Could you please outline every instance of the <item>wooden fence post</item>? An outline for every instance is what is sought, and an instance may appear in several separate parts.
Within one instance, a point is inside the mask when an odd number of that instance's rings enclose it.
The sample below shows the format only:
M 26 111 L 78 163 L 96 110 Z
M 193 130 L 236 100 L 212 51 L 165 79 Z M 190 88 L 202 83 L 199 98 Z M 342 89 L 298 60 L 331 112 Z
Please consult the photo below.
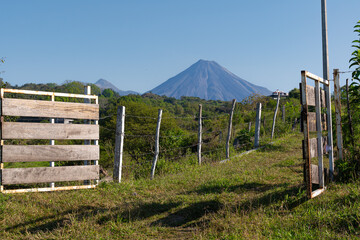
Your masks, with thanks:
M 294 122 L 292 126 L 292 131 L 294 131 L 296 127 L 297 121 L 297 117 L 296 119 L 295 117 Z
M 232 126 L 233 115 L 236 103 L 236 99 L 233 99 L 232 104 L 232 106 L 229 119 L 228 132 L 226 144 L 226 159 L 229 159 L 230 155 L 230 142 Z
M 263 121 L 263 137 L 267 136 L 266 135 L 266 117 L 264 114 Z
M 85 86 L 84 93 L 86 95 L 91 95 L 91 86 L 87 85 L 89 86 Z M 87 145 L 91 145 L 91 140 L 84 140 L 84 144 Z M 92 100 L 84 98 L 84 103 L 89 103 L 90 105 L 91 101 Z M 84 163 L 84 165 L 91 165 L 91 162 L 87 160 L 85 160 Z M 85 180 L 84 183 L 84 185 L 90 185 L 90 180 Z M 90 120 L 84 120 L 84 123 L 87 124 L 91 124 Z
M 257 106 L 256 120 L 255 127 L 255 141 L 254 146 L 255 148 L 259 147 L 260 130 L 261 120 L 261 103 L 258 103 Z
M 115 139 L 115 149 L 113 177 L 114 182 L 118 182 L 119 183 L 121 182 L 122 172 L 123 152 L 124 139 L 125 129 L 125 107 L 123 106 L 119 106 L 117 110 L 116 132 Z
M 248 132 L 252 131 L 251 130 L 251 127 L 252 123 L 250 121 L 248 124 Z
M 202 136 L 202 106 L 203 105 L 199 104 L 199 118 L 198 122 L 199 126 L 198 131 L 198 150 L 197 148 L 198 152 L 198 163 L 200 166 L 202 161 L 201 156 L 201 152 Z
M 49 163 L 50 167 L 55 167 L 55 161 L 54 163 L 53 161 Z M 50 121 L 51 124 L 55 124 L 55 119 L 53 118 L 51 118 Z M 50 145 L 55 145 L 55 140 L 51 139 L 53 140 L 50 140 Z M 53 182 L 51 182 L 50 185 L 51 188 L 54 188 L 55 187 L 55 183 Z M 51 101 L 53 102 L 55 101 L 55 97 L 53 94 L 51 97 Z
M 355 145 L 354 140 L 354 136 L 352 124 L 352 118 L 350 109 L 349 94 L 349 90 L 348 79 L 346 79 L 346 91 L 347 105 L 348 119 L 349 123 L 349 127 L 350 137 L 351 143 L 354 148 Z
M 335 107 L 336 121 L 337 141 L 337 153 L 338 159 L 343 159 L 343 140 L 342 136 L 341 109 L 341 90 L 339 76 L 339 71 L 338 69 L 334 69 L 334 93 Z
M 275 126 L 277 113 L 279 105 L 280 97 L 280 92 L 278 92 L 277 101 L 277 103 L 274 114 L 272 128 L 271 135 L 271 139 L 273 139 Z
M 285 105 L 283 105 L 282 108 L 282 120 L 285 124 Z
M 332 120 L 331 101 L 331 97 L 330 84 L 324 86 L 325 90 L 326 104 L 326 109 L 327 116 L 326 114 L 327 121 L 326 121 L 328 125 L 327 127 L 328 133 L 328 138 L 327 145 L 329 146 L 327 150 L 328 150 L 329 164 L 329 171 L 330 179 L 332 182 L 334 175 L 334 166 L 333 147 L 333 141 L 332 124 Z
M 159 153 L 159 145 L 160 129 L 162 113 L 162 109 L 159 109 L 158 112 L 158 118 L 156 131 L 155 140 L 155 153 L 152 166 L 151 173 L 151 179 L 154 179 L 156 165 Z
M 324 176 L 323 157 L 323 147 L 322 126 L 322 122 L 321 117 L 322 119 L 321 104 L 320 87 L 320 83 L 319 81 L 315 81 L 315 100 L 316 120 L 317 139 L 317 143 L 318 163 L 319 187 L 323 189 L 325 184 L 324 181 Z
M 3 192 L 4 190 L 3 182 L 2 177 L 2 175 L 4 167 L 2 156 L 3 156 L 3 150 L 4 140 L 3 142 L 1 135 L 2 137 L 2 123 L 4 119 L 3 120 L 2 109 L 2 103 L 4 95 L 4 88 L 1 88 L 0 91 L 0 138 L 1 136 L 0 143 L 0 158 L 1 156 L 0 163 L 0 192 Z
M 97 147 L 99 144 L 99 140 L 94 140 L 94 143 Z M 94 163 L 94 165 L 99 165 L 99 160 L 95 160 Z M 94 121 L 95 125 L 99 125 L 99 121 L 97 120 Z M 96 98 L 95 103 L 95 104 L 99 104 L 98 99 L 99 98 Z M 99 180 L 95 180 L 96 186 L 99 182 Z

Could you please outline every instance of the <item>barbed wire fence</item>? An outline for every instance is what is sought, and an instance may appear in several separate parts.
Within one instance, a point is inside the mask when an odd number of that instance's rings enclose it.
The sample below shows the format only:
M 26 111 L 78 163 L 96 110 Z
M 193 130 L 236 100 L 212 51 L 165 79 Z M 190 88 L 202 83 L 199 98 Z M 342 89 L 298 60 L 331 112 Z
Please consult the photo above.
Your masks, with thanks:
M 171 116 L 167 115 L 158 117 L 125 114 L 125 107 L 122 106 L 118 108 L 116 124 L 114 163 L 114 173 L 113 177 L 115 181 L 120 182 L 123 174 L 125 178 L 136 178 L 149 176 L 153 178 L 155 173 L 160 174 L 169 168 L 171 169 L 182 168 L 178 166 L 186 161 L 191 164 L 198 164 L 215 162 L 230 158 L 238 153 L 253 148 L 255 129 L 255 118 L 244 120 L 244 114 L 235 108 L 226 113 L 215 116 L 206 116 L 202 117 L 201 110 L 194 116 Z M 277 115 L 281 117 L 275 125 L 275 136 L 279 136 L 290 131 L 296 131 L 299 120 L 291 116 L 285 117 L 286 112 L 285 105 L 283 105 Z M 263 144 L 269 140 L 269 136 L 271 132 L 272 118 L 275 108 L 262 108 L 263 116 L 260 121 L 259 133 Z M 131 123 L 135 118 L 138 124 L 141 119 L 142 122 L 141 129 L 135 128 L 136 125 Z M 103 119 L 113 117 L 114 114 L 100 118 Z M 234 120 L 229 121 L 229 117 L 232 113 Z M 254 111 L 259 111 L 259 109 L 251 109 Z M 159 135 L 155 134 L 158 129 Z M 240 118 L 242 122 L 237 122 Z

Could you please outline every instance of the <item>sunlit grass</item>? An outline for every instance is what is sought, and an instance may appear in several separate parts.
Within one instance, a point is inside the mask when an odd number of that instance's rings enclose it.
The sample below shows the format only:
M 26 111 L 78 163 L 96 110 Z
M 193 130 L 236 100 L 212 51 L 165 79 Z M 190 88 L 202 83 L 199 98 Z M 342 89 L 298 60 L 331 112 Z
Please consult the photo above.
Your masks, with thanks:
M 169 166 L 170 162 L 160 159 L 155 179 L 142 178 L 137 180 L 127 179 L 121 184 L 101 183 L 97 189 L 90 190 L 4 195 L 0 195 L 0 239 L 270 239 L 313 239 L 356 238 L 360 233 L 360 190 L 359 183 L 343 184 L 332 184 L 324 194 L 312 200 L 307 200 L 303 183 L 303 175 L 301 142 L 302 136 L 297 133 L 280 139 L 262 149 L 240 157 L 236 157 L 225 163 L 211 162 L 198 166 L 196 157 L 181 161 Z

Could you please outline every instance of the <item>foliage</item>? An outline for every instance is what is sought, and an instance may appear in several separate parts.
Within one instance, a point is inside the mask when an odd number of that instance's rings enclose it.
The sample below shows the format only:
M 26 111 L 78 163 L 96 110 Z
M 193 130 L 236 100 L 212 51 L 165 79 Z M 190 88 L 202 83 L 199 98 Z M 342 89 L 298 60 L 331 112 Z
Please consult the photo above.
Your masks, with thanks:
M 353 125 L 354 134 L 350 136 L 350 134 L 348 130 L 349 126 L 349 122 L 346 121 L 346 124 L 343 125 L 345 136 L 344 135 L 345 151 L 345 159 L 341 161 L 338 161 L 337 165 L 339 172 L 339 179 L 345 181 L 358 177 L 360 172 L 360 149 L 358 148 L 358 144 L 360 139 L 360 21 L 354 26 L 354 32 L 356 32 L 359 38 L 359 40 L 354 40 L 352 47 L 355 48 L 349 61 L 350 65 L 349 68 L 353 70 L 352 75 L 354 81 L 350 85 L 349 90 L 351 111 L 353 122 L 352 127 Z M 355 145 L 352 145 L 352 141 L 350 141 L 350 137 L 354 139 Z
M 196 97 L 183 97 L 179 99 L 147 93 L 143 95 L 133 95 L 121 96 L 110 89 L 102 90 L 92 84 L 92 94 L 99 95 L 100 115 L 99 123 L 100 127 L 100 165 L 105 168 L 111 169 L 113 165 L 117 114 L 117 107 L 126 106 L 124 153 L 123 160 L 124 164 L 123 177 L 130 179 L 148 177 L 153 159 L 158 109 L 163 110 L 160 132 L 160 149 L 158 173 L 172 172 L 181 161 L 196 163 L 198 124 L 199 104 L 202 104 L 203 128 L 202 151 L 203 162 L 213 162 L 225 159 L 225 144 L 228 131 L 229 113 L 231 106 L 231 102 L 211 100 L 207 101 Z M 262 127 L 261 137 L 267 139 L 271 132 L 271 125 L 273 114 L 277 101 L 271 98 L 254 94 L 236 104 L 233 119 L 233 126 L 230 147 L 231 156 L 240 152 L 252 148 L 254 132 L 256 110 L 256 104 L 261 102 L 263 107 L 262 116 L 267 118 L 266 125 Z M 85 83 L 74 81 L 67 81 L 63 84 L 59 85 L 53 83 L 41 84 L 28 83 L 21 86 L 8 86 L 14 88 L 45 91 L 65 92 L 80 94 L 84 93 Z M 279 137 L 289 132 L 292 119 L 299 116 L 299 102 L 295 99 L 281 99 L 280 105 L 286 105 L 286 125 L 278 118 L 276 126 L 275 137 Z M 49 97 L 28 96 L 12 94 L 12 97 L 44 99 L 49 100 Z M 56 101 L 84 101 L 81 99 L 73 99 L 62 97 L 56 97 Z M 82 141 L 71 140 L 67 144 L 82 144 Z M 234 141 L 238 141 L 240 147 L 233 147 Z M 35 142 L 27 142 L 23 144 L 38 144 Z M 66 144 L 57 140 L 55 144 Z M 249 122 L 252 122 L 251 128 L 249 133 Z
M 253 145 L 252 140 L 253 132 L 249 132 L 248 130 L 244 129 L 238 133 L 238 134 L 235 140 L 234 145 L 237 148 L 247 150 L 251 149 L 252 145 Z
M 296 88 L 292 89 L 289 93 L 289 97 L 291 98 L 294 98 L 300 100 L 300 89 Z
M 341 181 L 342 182 L 347 182 L 355 180 L 355 179 L 360 177 L 359 172 L 360 174 L 360 150 L 359 148 L 355 148 L 347 147 L 344 152 L 344 156 L 345 155 L 343 160 L 337 160 L 335 164 L 338 170 L 337 180 Z
M 352 45 L 353 49 L 354 47 L 355 49 L 352 54 L 352 58 L 349 60 L 350 64 L 349 68 L 354 67 L 356 67 L 355 68 L 352 74 L 353 79 L 360 81 L 360 42 L 360 21 L 358 21 L 357 25 L 354 26 L 355 29 L 354 32 L 357 32 L 359 37 L 359 40 L 355 40 L 353 41 L 354 45 Z

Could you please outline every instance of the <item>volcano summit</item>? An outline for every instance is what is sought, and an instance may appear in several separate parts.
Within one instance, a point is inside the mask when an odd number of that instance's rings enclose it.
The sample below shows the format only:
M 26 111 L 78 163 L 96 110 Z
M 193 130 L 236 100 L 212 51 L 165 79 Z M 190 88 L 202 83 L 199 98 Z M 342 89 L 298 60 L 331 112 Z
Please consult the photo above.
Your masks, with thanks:
M 228 101 L 236 98 L 239 101 L 255 93 L 262 95 L 269 95 L 272 93 L 267 88 L 255 85 L 237 76 L 214 61 L 199 60 L 199 61 L 177 75 L 169 79 L 157 87 L 151 90 L 150 92 L 160 95 L 165 95 L 169 97 L 174 97 L 178 99 L 183 96 L 190 96 L 208 100 L 219 100 Z

